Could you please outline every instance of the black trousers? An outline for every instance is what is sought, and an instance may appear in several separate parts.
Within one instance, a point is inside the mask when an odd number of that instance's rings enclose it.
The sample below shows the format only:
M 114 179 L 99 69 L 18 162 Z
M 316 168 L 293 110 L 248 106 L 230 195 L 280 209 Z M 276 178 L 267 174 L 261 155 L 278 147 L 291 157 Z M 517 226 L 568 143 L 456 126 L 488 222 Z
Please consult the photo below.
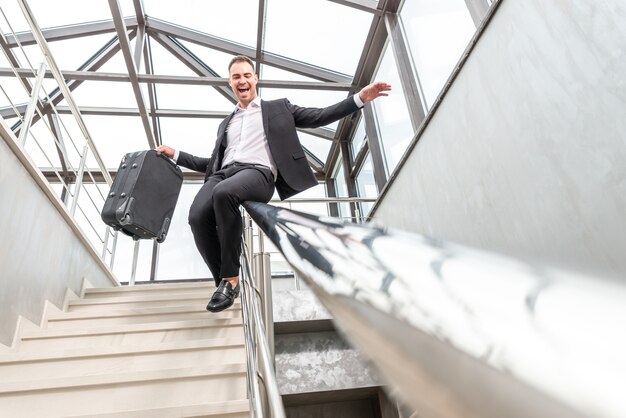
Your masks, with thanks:
M 242 224 L 240 208 L 240 204 L 245 201 L 256 201 L 267 203 L 272 197 L 274 190 L 274 179 L 270 169 L 263 166 L 235 163 L 216 172 L 209 177 L 196 196 L 191 206 L 188 219 L 197 248 L 213 275 L 216 285 L 220 283 L 222 278 L 239 276 L 242 233 Z

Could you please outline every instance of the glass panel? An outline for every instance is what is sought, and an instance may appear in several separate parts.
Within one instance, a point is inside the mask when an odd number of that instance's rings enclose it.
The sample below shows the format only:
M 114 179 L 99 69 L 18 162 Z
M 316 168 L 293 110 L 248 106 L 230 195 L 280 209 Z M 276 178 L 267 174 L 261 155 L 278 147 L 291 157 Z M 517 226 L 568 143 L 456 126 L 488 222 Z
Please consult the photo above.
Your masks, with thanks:
M 84 115 L 83 118 L 106 166 L 111 169 L 117 169 L 124 154 L 131 152 L 148 149 L 149 147 L 145 132 L 143 126 L 139 117 L 99 116 Z M 79 130 L 73 136 L 81 153 L 84 142 Z M 97 163 L 93 157 L 93 153 L 89 152 L 87 163 L 89 167 L 97 167 Z M 74 118 L 70 115 L 63 115 L 63 119 L 67 121 L 67 118 Z
M 58 155 L 53 137 L 47 126 L 48 121 L 46 117 L 45 122 L 40 121 L 30 127 L 28 137 L 26 138 L 25 149 L 29 156 L 37 166 L 49 168 L 50 167 L 60 167 L 60 160 Z
M 163 143 L 172 147 L 200 157 L 210 157 L 216 140 L 218 126 L 222 119 L 171 118 L 160 118 L 161 131 Z
M 202 184 L 197 183 L 191 184 L 183 184 L 168 234 L 165 241 L 161 244 L 157 274 L 157 280 L 164 280 L 183 279 L 196 278 L 210 278 L 212 275 L 203 260 L 194 244 L 194 239 L 187 220 L 189 208 Z
M 198 75 L 194 72 L 178 58 L 163 47 L 158 42 L 151 38 L 150 43 L 150 47 L 152 54 L 152 61 L 155 74 L 164 75 L 194 76 Z
M 96 107 L 129 108 L 137 109 L 137 102 L 131 84 L 122 82 L 93 81 L 89 80 L 84 82 L 72 92 L 72 96 L 79 107 L 88 107 L 92 106 Z M 63 101 L 59 104 L 67 106 L 66 102 Z
M 366 140 L 367 140 L 367 137 L 365 129 L 365 124 L 363 116 L 361 116 L 356 130 L 351 142 L 352 151 L 354 158 L 356 156 Z
M 183 45 L 206 64 L 221 77 L 226 78 L 228 77 L 228 65 L 234 55 L 218 51 L 189 42 L 179 40 Z
M 178 25 L 183 26 L 249 46 L 256 46 L 258 9 L 258 0 L 236 0 L 222 1 L 188 0 L 174 7 L 171 1 L 144 0 L 145 10 L 148 15 L 159 19 L 174 22 Z
M 337 197 L 349 197 L 347 186 L 345 179 L 344 172 L 343 162 L 339 161 L 337 165 L 338 167 L 334 177 L 335 181 L 336 191 Z M 339 203 L 339 218 L 350 219 L 351 213 L 349 203 Z
M 132 272 L 132 265 L 135 241 L 130 237 L 119 232 L 118 235 L 113 271 L 118 280 L 122 282 L 129 282 Z M 148 281 L 150 278 L 150 273 L 151 265 L 153 240 L 140 240 L 138 261 L 137 266 L 137 270 L 135 278 L 136 281 Z
M 393 88 L 388 97 L 381 98 L 373 102 L 377 120 L 379 127 L 384 156 L 388 171 L 392 172 L 401 158 L 412 138 L 414 134 L 407 105 L 403 95 L 399 75 L 396 66 L 391 48 L 387 47 L 377 75 L 375 79 L 387 81 Z
M 113 38 L 114 33 L 101 34 L 85 37 L 69 39 L 61 41 L 49 42 L 48 44 L 52 54 L 58 66 L 62 70 L 76 70 Z M 131 41 L 131 45 L 134 50 L 134 41 Z
M 368 153 L 363 165 L 356 179 L 359 197 L 366 198 L 377 198 L 378 194 L 374 178 L 371 155 Z M 364 202 L 360 204 L 362 213 L 361 216 L 364 221 L 367 217 L 374 203 Z
M 291 0 L 268 0 L 265 50 L 287 57 L 346 74 L 353 74 L 356 69 L 372 19 L 372 14 L 324 0 L 295 1 Z
M 156 85 L 158 107 L 162 109 L 171 109 L 223 111 L 230 112 L 234 110 L 235 106 L 212 86 L 208 86 L 165 84 L 158 84 Z M 149 103 L 147 94 L 144 94 L 144 100 Z
M 412 53 L 426 99 L 428 107 L 432 105 L 451 73 L 451 72 L 475 31 L 475 27 L 464 0 L 413 0 L 406 1 L 401 13 Z
M 87 22 L 111 19 L 111 12 L 107 1 L 103 1 L 89 2 L 89 6 L 85 7 L 85 0 L 64 0 L 60 2 L 45 0 L 28 0 L 27 2 L 38 24 L 42 28 L 47 28 L 75 24 L 78 22 Z M 19 5 L 17 1 L 2 1 L 2 8 L 11 23 L 11 25 L 16 32 L 30 30 Z M 0 27 L 4 28 L 4 19 L 0 19 Z M 4 33 L 10 32 L 7 29 Z
M 324 183 L 319 183 L 318 185 L 299 193 L 293 197 L 295 201 L 273 202 L 271 204 L 278 206 L 287 208 L 302 212 L 308 213 L 320 216 L 328 216 L 328 204 L 323 202 L 320 203 L 316 202 L 297 202 L 298 199 L 314 199 L 327 197 L 327 191 Z
M 12 76 L 10 77 L 0 77 L 2 90 L 0 90 L 0 107 L 11 107 L 11 116 L 16 114 L 12 107 L 27 103 L 29 99 L 29 95 L 19 80 Z M 11 126 L 18 121 L 17 116 L 16 116 L 6 121 Z M 43 95 L 39 96 L 43 98 Z
M 326 162 L 332 143 L 331 141 L 308 134 L 300 132 L 298 132 L 298 136 L 302 145 L 315 155 L 317 158 L 321 160 L 322 164 Z

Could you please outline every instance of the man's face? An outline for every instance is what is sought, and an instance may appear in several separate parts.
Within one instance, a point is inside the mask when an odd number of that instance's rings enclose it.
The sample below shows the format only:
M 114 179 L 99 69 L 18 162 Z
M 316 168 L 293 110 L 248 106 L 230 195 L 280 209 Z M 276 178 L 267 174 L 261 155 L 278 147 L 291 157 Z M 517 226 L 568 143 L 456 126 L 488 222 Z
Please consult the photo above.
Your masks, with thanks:
M 257 97 L 256 87 L 258 78 L 250 64 L 244 61 L 236 62 L 231 66 L 229 73 L 229 84 L 237 97 L 241 106 L 245 108 Z

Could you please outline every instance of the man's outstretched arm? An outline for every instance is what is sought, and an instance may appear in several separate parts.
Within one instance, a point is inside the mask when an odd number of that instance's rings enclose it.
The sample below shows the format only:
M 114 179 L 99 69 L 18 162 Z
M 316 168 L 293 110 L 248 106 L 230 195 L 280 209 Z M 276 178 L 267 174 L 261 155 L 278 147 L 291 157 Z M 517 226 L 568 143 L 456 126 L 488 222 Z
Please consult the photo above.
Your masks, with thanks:
M 347 98 L 340 102 L 325 108 L 320 108 L 302 107 L 292 104 L 287 101 L 287 105 L 294 117 L 295 126 L 305 128 L 314 128 L 326 125 L 342 118 L 358 110 L 366 103 L 382 96 L 388 96 L 387 92 L 391 90 L 391 86 L 384 82 L 375 82 L 363 88 L 356 94 Z

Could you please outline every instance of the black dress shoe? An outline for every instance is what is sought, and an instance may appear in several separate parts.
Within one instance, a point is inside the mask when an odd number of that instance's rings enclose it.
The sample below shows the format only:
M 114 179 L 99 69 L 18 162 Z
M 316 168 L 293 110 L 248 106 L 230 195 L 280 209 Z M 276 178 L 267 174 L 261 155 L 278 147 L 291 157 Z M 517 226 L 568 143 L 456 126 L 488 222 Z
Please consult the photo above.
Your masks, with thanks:
M 240 290 L 240 282 L 233 288 L 230 282 L 226 280 L 222 280 L 218 287 L 211 298 L 206 308 L 209 312 L 219 312 L 224 310 L 228 308 L 233 305 L 235 299 L 239 296 Z

